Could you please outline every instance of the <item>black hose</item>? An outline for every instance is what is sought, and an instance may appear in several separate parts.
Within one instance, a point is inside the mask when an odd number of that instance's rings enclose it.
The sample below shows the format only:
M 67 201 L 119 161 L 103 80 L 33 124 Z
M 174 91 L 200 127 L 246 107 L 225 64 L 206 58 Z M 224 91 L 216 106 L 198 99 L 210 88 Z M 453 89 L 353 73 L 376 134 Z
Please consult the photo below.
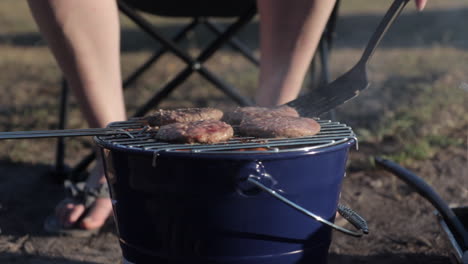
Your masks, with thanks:
M 468 234 L 463 225 L 454 213 L 446 203 L 435 191 L 432 187 L 428 185 L 425 181 L 415 174 L 408 170 L 391 161 L 376 157 L 374 162 L 390 172 L 391 172 L 417 191 L 420 195 L 432 204 L 444 219 L 449 227 L 455 235 L 463 250 L 463 251 L 468 250 Z

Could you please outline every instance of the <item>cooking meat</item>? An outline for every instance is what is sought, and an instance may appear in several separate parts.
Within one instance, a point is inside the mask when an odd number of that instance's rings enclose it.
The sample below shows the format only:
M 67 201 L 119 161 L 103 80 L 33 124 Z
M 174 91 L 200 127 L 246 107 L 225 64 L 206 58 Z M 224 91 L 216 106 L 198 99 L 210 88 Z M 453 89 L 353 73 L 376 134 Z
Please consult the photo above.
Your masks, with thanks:
M 160 127 L 159 130 L 155 136 L 158 140 L 171 142 L 184 143 L 216 143 L 226 141 L 234 135 L 233 129 L 230 125 L 218 120 L 202 120 L 198 121 L 189 122 L 168 124 Z
M 231 112 L 227 112 L 224 116 L 222 120 L 232 125 L 239 125 L 242 121 L 247 119 L 260 117 L 265 118 L 279 117 L 282 116 L 299 117 L 298 113 L 295 109 L 288 106 L 281 106 L 277 107 L 270 108 L 264 107 L 240 107 Z
M 262 138 L 291 138 L 309 136 L 317 134 L 320 130 L 320 125 L 315 120 L 308 118 L 285 116 L 277 116 L 279 117 L 266 118 L 260 117 L 244 119 L 239 127 L 239 135 Z
M 180 122 L 189 122 L 203 120 L 220 120 L 223 115 L 223 111 L 213 108 L 181 108 L 183 109 L 170 110 L 166 110 L 160 109 L 146 117 L 145 118 L 150 126 L 161 126 L 173 123 Z

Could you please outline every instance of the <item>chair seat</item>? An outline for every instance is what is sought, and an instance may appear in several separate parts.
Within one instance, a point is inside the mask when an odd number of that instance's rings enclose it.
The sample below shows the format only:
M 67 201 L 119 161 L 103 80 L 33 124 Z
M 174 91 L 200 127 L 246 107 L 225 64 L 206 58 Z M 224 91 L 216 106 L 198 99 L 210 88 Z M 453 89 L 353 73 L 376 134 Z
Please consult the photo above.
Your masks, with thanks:
M 164 1 L 158 0 L 121 0 L 128 5 L 138 10 L 160 16 L 177 17 L 237 17 L 245 13 L 251 7 L 256 4 L 256 0 L 178 0 L 168 0 Z

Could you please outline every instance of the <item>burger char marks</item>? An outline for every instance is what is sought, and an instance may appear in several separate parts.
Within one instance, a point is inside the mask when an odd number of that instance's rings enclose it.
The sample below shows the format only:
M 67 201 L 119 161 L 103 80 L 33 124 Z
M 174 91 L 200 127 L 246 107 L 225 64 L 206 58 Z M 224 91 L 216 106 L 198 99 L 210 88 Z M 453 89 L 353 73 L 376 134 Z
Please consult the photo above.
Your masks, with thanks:
M 264 107 L 240 107 L 234 110 L 235 111 L 228 112 L 224 115 L 223 120 L 228 123 L 232 125 L 240 125 L 242 121 L 249 119 L 256 118 L 272 118 L 282 116 L 299 117 L 298 113 L 295 109 L 288 106 L 282 106 L 278 107 L 274 107 L 270 108 Z
M 181 122 L 190 122 L 204 120 L 220 120 L 223 116 L 223 111 L 213 108 L 182 108 L 180 109 L 172 110 L 168 110 L 160 109 L 144 118 L 150 126 L 161 126 L 174 123 Z
M 155 134 L 156 139 L 164 141 L 182 143 L 204 143 L 211 144 L 229 140 L 234 134 L 232 127 L 230 125 L 218 120 L 203 120 L 199 121 L 176 123 L 165 125 L 160 127 L 156 135 Z
M 308 118 L 285 116 L 277 116 L 279 117 L 261 118 L 252 118 L 243 120 L 238 129 L 239 135 L 263 138 L 292 138 L 316 135 L 320 130 L 320 125 L 315 120 Z

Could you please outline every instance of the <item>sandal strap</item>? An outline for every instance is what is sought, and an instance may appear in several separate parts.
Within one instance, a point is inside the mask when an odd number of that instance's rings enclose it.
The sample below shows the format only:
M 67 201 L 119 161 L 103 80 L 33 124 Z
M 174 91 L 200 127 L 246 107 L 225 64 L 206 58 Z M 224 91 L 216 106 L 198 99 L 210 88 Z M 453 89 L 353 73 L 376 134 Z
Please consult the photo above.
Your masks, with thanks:
M 109 193 L 108 184 L 104 183 L 92 188 L 88 187 L 85 182 L 80 182 L 74 183 L 69 180 L 65 180 L 64 185 L 68 196 L 70 197 L 78 203 L 84 204 L 86 208 L 90 207 L 96 200 L 98 198 L 110 198 Z

